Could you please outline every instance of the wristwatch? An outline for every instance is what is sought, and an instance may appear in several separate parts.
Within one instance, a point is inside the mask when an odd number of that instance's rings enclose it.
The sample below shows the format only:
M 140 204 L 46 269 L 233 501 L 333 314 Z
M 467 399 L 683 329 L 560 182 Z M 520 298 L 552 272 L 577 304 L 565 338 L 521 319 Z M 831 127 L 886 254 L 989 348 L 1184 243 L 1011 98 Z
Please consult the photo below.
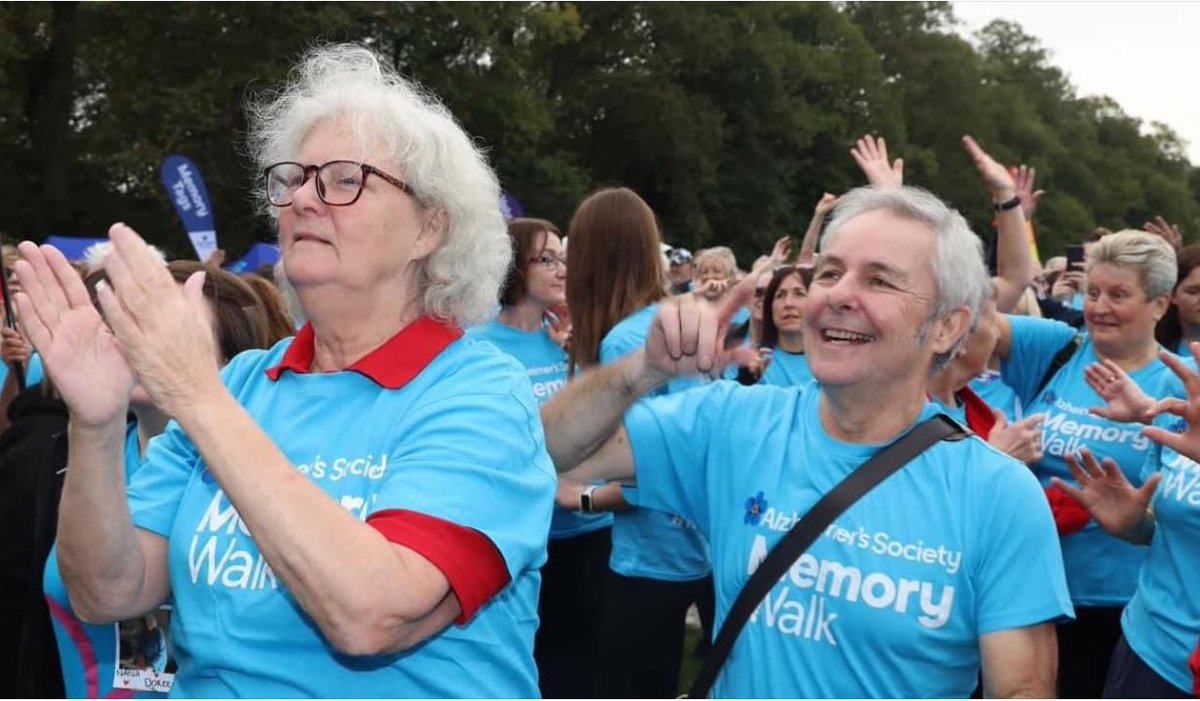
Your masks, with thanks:
M 595 514 L 593 495 L 598 488 L 598 485 L 587 485 L 582 491 L 580 495 L 580 505 L 579 512 L 586 514 Z

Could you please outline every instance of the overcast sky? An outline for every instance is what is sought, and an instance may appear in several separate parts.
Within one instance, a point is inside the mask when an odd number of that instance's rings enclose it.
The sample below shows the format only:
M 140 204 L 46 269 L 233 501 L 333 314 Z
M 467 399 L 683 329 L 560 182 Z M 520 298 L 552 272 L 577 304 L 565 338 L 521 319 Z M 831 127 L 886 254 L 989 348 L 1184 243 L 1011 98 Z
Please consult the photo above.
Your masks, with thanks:
M 955 14 L 966 24 L 966 31 L 972 31 L 997 18 L 1015 21 L 1051 52 L 1051 62 L 1064 71 L 1081 95 L 1105 94 L 1119 102 L 1126 113 L 1148 122 L 1159 121 L 1171 126 L 1187 143 L 1191 162 L 1200 165 L 1200 41 L 1195 40 L 1200 27 L 1200 3 L 1140 0 L 1121 2 L 1042 2 L 954 1 Z

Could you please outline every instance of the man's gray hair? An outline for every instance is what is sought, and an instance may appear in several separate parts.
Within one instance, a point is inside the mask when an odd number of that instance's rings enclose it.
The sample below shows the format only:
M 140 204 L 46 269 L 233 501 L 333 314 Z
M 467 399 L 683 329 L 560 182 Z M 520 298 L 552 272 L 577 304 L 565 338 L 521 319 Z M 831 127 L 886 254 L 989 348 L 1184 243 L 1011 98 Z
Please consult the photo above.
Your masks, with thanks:
M 965 305 L 969 310 L 971 321 L 968 328 L 974 328 L 983 307 L 991 293 L 991 280 L 984 263 L 981 243 L 962 216 L 925 189 L 904 186 L 889 188 L 863 187 L 857 188 L 840 197 L 822 239 L 821 251 L 826 251 L 845 223 L 863 214 L 878 210 L 885 210 L 897 216 L 928 225 L 935 233 L 936 245 L 932 265 L 935 287 L 935 299 L 929 319 L 919 331 L 923 335 L 928 332 L 932 322 Z M 967 337 L 966 332 L 953 349 L 934 358 L 933 371 L 938 371 L 948 362 Z
M 260 169 L 281 161 L 294 160 L 305 139 L 319 125 L 335 122 L 355 138 L 362 158 L 408 182 L 421 206 L 445 211 L 449 223 L 442 245 L 414 268 L 423 312 L 467 326 L 485 318 L 498 302 L 498 292 L 512 255 L 500 203 L 500 184 L 481 151 L 440 101 L 415 83 L 404 78 L 368 48 L 343 43 L 310 50 L 294 70 L 286 86 L 250 105 L 250 150 Z M 263 209 L 275 218 L 279 212 L 267 202 L 264 186 L 255 193 Z
M 1106 264 L 1135 271 L 1138 275 L 1148 299 L 1153 299 L 1173 292 L 1177 281 L 1178 271 L 1176 252 L 1168 242 L 1160 236 L 1140 230 L 1124 230 L 1103 237 L 1091 247 L 1088 258 L 1087 271 L 1091 270 L 1096 264 Z

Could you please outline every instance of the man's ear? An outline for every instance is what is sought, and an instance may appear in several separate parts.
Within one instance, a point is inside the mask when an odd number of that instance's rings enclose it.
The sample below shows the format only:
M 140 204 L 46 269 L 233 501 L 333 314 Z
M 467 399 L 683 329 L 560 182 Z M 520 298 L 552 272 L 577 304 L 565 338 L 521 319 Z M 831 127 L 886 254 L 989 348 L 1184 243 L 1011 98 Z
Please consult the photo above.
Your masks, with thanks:
M 954 348 L 965 336 L 969 332 L 971 318 L 969 308 L 962 306 L 936 320 L 931 340 L 934 352 L 938 355 L 944 354 Z

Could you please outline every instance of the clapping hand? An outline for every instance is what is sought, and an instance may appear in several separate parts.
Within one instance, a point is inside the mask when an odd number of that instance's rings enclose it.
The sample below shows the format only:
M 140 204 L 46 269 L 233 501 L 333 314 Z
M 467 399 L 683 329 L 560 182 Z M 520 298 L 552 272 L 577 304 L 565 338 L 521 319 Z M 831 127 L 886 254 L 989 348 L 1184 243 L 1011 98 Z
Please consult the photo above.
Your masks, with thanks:
M 1084 448 L 1078 451 L 1083 464 L 1072 455 L 1066 455 L 1066 462 L 1079 487 L 1075 487 L 1056 477 L 1052 477 L 1052 483 L 1084 506 L 1092 517 L 1107 531 L 1117 536 L 1132 539 L 1143 519 L 1155 490 L 1162 477 L 1160 473 L 1153 474 L 1140 488 L 1133 487 L 1117 464 L 1107 457 L 1099 463 L 1088 449 Z
M 1027 464 L 1032 464 L 1041 460 L 1043 456 L 1041 424 L 1045 414 L 1037 414 L 1026 417 L 1016 423 L 1010 424 L 1002 413 L 993 409 L 996 421 L 986 441 L 995 448 Z
M 1180 358 L 1168 352 L 1162 351 L 1159 355 L 1162 360 L 1183 382 L 1187 397 L 1186 400 L 1173 397 L 1160 400 L 1146 413 L 1149 419 L 1167 413 L 1181 417 L 1185 420 L 1187 427 L 1183 433 L 1175 433 L 1156 426 L 1147 426 L 1142 429 L 1143 435 L 1160 444 L 1170 448 L 1194 461 L 1200 462 L 1200 375 L 1185 365 Z M 1194 358 L 1200 363 L 1200 343 L 1192 342 L 1188 346 Z
M 86 428 L 101 428 L 124 422 L 130 394 L 135 384 L 134 374 L 117 339 L 93 305 L 82 280 L 59 250 L 51 246 L 38 246 L 30 242 L 19 244 L 22 259 L 13 264 L 23 290 L 15 295 L 15 301 L 26 333 L 41 356 L 45 370 L 69 408 L 72 422 Z

